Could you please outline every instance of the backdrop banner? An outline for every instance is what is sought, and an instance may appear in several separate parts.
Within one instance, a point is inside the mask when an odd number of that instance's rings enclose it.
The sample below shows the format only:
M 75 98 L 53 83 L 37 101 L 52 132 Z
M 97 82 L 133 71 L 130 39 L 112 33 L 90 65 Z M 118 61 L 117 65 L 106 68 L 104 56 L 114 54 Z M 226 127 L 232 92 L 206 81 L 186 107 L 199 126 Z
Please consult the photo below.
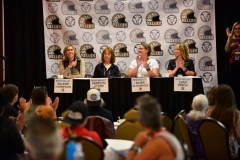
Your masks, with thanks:
M 203 84 L 205 93 L 213 86 L 218 84 L 216 55 L 215 4 L 215 0 L 119 0 L 43 0 L 44 30 L 45 42 L 46 68 L 47 78 L 59 74 L 59 61 L 64 57 L 63 50 L 66 45 L 73 45 L 77 49 L 79 56 L 85 59 L 86 73 L 86 78 L 91 78 L 93 74 L 95 66 L 101 61 L 101 53 L 106 46 L 112 47 L 115 53 L 116 59 L 115 64 L 118 66 L 121 73 L 126 74 L 131 61 L 136 58 L 138 45 L 142 42 L 146 42 L 151 45 L 152 51 L 150 58 L 154 58 L 158 61 L 160 69 L 160 73 L 164 76 L 167 70 L 167 66 L 170 59 L 174 59 L 174 45 L 179 42 L 184 42 L 188 48 L 190 57 L 194 62 L 197 75 L 202 77 Z

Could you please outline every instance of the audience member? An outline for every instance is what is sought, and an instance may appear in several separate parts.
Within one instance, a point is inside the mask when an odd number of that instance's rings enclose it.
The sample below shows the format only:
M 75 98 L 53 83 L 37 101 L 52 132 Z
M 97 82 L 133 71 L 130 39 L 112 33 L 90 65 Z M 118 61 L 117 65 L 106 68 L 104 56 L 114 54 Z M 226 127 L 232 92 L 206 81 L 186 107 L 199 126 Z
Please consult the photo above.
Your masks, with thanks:
M 188 125 L 190 129 L 193 136 L 194 145 L 196 150 L 196 155 L 194 156 L 198 159 L 203 159 L 205 158 L 205 154 L 203 146 L 198 129 L 200 124 L 201 124 L 202 120 L 206 118 L 206 110 L 208 106 L 208 101 L 206 96 L 201 94 L 194 96 L 192 103 L 192 109 L 185 117 L 186 122 Z
M 232 159 L 236 159 L 239 158 L 238 152 L 239 148 L 240 138 L 240 118 L 239 114 L 240 114 L 239 110 L 237 108 L 235 98 L 233 91 L 230 86 L 229 86 L 225 84 L 222 84 L 218 86 L 216 93 L 216 101 L 214 105 L 210 107 L 207 111 L 207 117 L 210 117 L 219 121 L 224 124 L 227 130 L 228 130 L 229 138 L 229 145 L 232 158 Z
M 60 61 L 60 74 L 64 76 L 64 78 L 84 78 L 85 76 L 85 63 L 83 58 L 79 57 L 77 51 L 75 47 L 71 45 L 67 45 L 64 49 L 64 59 Z
M 98 134 L 94 131 L 89 131 L 84 127 L 86 123 L 86 118 L 87 118 L 89 113 L 88 111 L 88 107 L 81 101 L 75 101 L 70 105 L 68 109 L 68 113 L 66 117 L 64 117 L 63 121 L 70 124 L 70 127 L 66 127 L 61 130 L 62 137 L 65 139 L 71 136 L 86 136 L 93 139 L 94 141 L 102 147 L 103 147 L 102 142 Z
M 143 128 L 142 132 L 139 132 L 134 141 L 134 143 L 128 153 L 127 160 L 131 160 L 146 159 L 151 160 L 155 159 L 159 160 L 174 159 L 184 159 L 184 155 L 182 147 L 180 143 L 174 135 L 164 129 L 159 113 L 161 112 L 160 106 L 156 99 L 147 94 L 142 96 L 137 99 L 137 108 L 139 108 L 139 121 Z M 141 153 L 138 153 L 140 147 L 142 147 Z
M 89 109 L 89 116 L 93 116 L 95 115 L 103 117 L 109 120 L 113 123 L 114 121 L 112 114 L 110 111 L 102 107 L 101 106 L 101 98 L 100 91 L 98 89 L 92 88 L 94 89 L 90 89 L 87 93 L 87 105 Z
M 211 106 L 215 105 L 216 97 L 216 93 L 218 86 L 216 85 L 212 87 L 211 88 L 207 93 L 207 95 L 209 106 Z
M 48 97 L 48 95 L 46 87 L 35 87 L 31 93 L 32 103 L 31 105 L 25 114 L 26 120 L 25 124 L 28 125 L 29 122 L 36 117 L 41 117 L 49 119 L 53 119 L 57 118 L 56 114 L 56 110 L 58 106 L 59 100 L 59 99 L 60 98 L 56 97 L 54 102 L 53 105 L 50 97 Z
M 239 108 L 240 110 L 240 84 L 239 86 L 240 76 L 239 72 L 240 68 L 240 21 L 238 21 L 233 24 L 231 32 L 229 28 L 226 28 L 226 34 L 228 38 L 227 39 L 225 47 L 225 51 L 230 54 L 229 65 L 229 83 L 233 90 L 236 98 L 236 101 L 237 105 Z
M 34 118 L 29 123 L 28 128 L 26 133 L 25 142 L 28 153 L 30 159 L 37 160 L 58 160 L 58 158 L 61 153 L 63 146 L 63 141 L 60 132 L 57 127 L 54 123 L 54 121 L 42 118 Z
M 194 66 L 193 60 L 189 59 L 188 49 L 184 43 L 180 42 L 181 43 L 176 44 L 174 48 L 174 53 L 176 58 L 175 59 L 171 59 L 168 64 L 168 68 L 167 68 L 169 76 L 195 76 L 196 74 Z
M 151 46 L 145 42 L 142 42 L 139 46 L 138 51 L 138 55 L 137 55 L 135 60 L 132 61 L 129 67 L 127 74 L 128 77 L 159 77 L 159 67 L 158 62 L 154 59 L 149 59 L 149 57 L 151 53 Z
M 113 49 L 110 47 L 108 47 L 104 49 L 101 55 L 101 57 L 102 63 L 97 64 L 95 68 L 93 78 L 102 78 L 109 77 L 107 78 L 115 77 L 120 77 L 119 70 L 118 66 L 114 64 L 115 62 L 115 55 Z
M 2 94 L 0 94 L 0 159 L 7 160 L 18 160 L 18 155 L 16 154 L 23 154 L 24 152 L 24 143 L 21 134 L 18 132 L 22 130 L 24 123 L 24 114 L 22 113 L 19 114 L 16 120 L 16 122 L 11 119 L 10 119 L 7 117 L 3 117 L 5 106 L 4 108 L 5 100 Z

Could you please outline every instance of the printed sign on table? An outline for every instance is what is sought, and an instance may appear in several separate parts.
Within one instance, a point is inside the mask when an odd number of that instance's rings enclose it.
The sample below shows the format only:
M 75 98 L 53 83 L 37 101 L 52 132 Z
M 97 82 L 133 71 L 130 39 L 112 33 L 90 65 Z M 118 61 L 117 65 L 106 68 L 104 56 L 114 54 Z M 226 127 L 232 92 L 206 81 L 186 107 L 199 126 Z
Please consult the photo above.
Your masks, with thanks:
M 192 92 L 192 77 L 174 77 L 174 91 L 187 92 Z
M 73 80 L 71 79 L 54 79 L 54 93 L 73 93 Z
M 90 81 L 90 88 L 96 88 L 100 90 L 100 92 L 109 92 L 108 78 L 91 78 Z
M 132 78 L 131 81 L 132 88 L 132 92 L 149 92 L 150 90 L 150 82 L 149 77 L 144 77 L 146 78 Z

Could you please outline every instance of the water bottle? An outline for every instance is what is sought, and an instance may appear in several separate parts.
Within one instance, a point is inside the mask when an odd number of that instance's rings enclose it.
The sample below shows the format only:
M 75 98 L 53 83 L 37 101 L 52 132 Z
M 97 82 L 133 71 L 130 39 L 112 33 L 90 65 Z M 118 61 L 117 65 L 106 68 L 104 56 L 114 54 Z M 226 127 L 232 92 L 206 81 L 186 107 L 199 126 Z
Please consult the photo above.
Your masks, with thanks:
M 84 160 L 85 158 L 84 154 L 82 150 L 82 144 L 80 143 L 76 143 L 76 145 L 74 146 L 76 146 L 74 154 L 74 160 Z
M 70 143 L 69 141 L 66 147 L 66 160 L 74 160 L 74 155 L 76 147 L 76 143 L 74 141 L 70 141 Z

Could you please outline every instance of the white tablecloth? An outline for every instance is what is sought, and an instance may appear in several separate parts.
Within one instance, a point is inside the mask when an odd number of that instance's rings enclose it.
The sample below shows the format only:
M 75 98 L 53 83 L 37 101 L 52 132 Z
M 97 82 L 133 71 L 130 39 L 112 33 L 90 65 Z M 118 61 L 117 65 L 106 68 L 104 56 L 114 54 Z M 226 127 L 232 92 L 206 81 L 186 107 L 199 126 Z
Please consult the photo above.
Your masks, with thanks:
M 119 157 L 115 152 L 110 149 L 113 148 L 116 150 L 122 151 L 126 153 L 126 155 L 129 149 L 130 149 L 133 144 L 133 141 L 128 140 L 114 139 L 104 139 L 107 141 L 108 145 L 104 151 L 105 156 L 104 160 L 118 160 L 119 158 Z

